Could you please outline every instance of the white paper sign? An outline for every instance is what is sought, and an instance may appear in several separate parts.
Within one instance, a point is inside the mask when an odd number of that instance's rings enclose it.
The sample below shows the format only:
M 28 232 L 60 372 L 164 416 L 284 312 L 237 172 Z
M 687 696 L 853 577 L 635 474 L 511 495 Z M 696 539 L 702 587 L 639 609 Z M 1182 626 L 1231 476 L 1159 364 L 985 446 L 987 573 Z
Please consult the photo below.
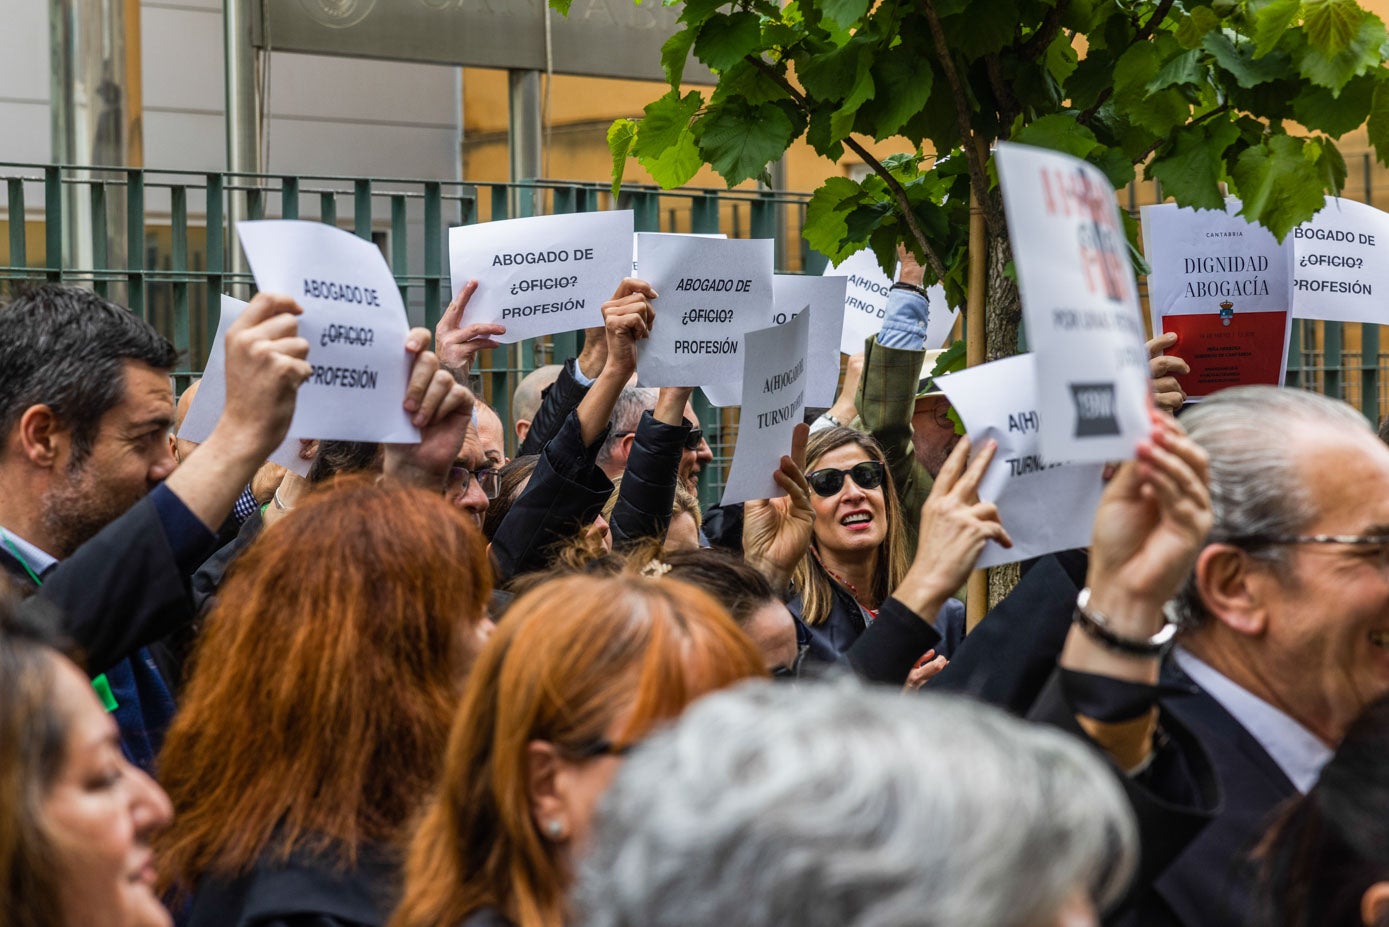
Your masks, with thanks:
M 1142 218 L 1145 257 L 1151 268 L 1148 281 L 1153 333 L 1176 333 L 1179 341 L 1167 352 L 1186 360 L 1192 370 L 1179 379 L 1190 400 L 1197 401 L 1223 388 L 1249 384 L 1280 385 L 1285 379 L 1291 322 L 1293 239 L 1290 235 L 1280 244 L 1269 231 L 1238 216 L 1242 203 L 1229 198 L 1225 210 L 1194 210 L 1169 204 L 1143 207 Z
M 639 267 L 638 242 L 637 234 L 635 232 L 632 237 L 632 276 L 640 278 Z M 689 233 L 690 237 L 721 239 L 726 239 L 727 235 L 723 233 Z M 642 232 L 638 234 L 647 235 L 675 236 L 683 233 Z
M 404 347 L 409 328 L 401 295 L 379 249 L 370 242 L 323 223 L 293 220 L 238 222 L 237 230 L 259 290 L 291 295 L 305 311 L 298 318 L 299 334 L 310 342 L 309 360 L 314 372 L 300 389 L 289 434 L 296 437 L 418 444 L 420 435 L 402 406 L 413 360 Z
M 805 404 L 805 375 L 810 313 L 802 312 L 787 324 L 746 333 L 747 352 L 744 358 L 744 387 L 737 440 L 721 505 L 786 495 L 772 479 L 782 456 L 789 454 L 794 426 L 802 421 Z
M 847 278 L 844 318 L 840 348 L 841 353 L 850 355 L 864 351 L 864 341 L 881 330 L 893 281 L 883 272 L 873 251 L 866 248 L 852 255 L 840 264 L 826 267 L 824 276 L 839 276 Z
M 1149 434 L 1150 380 L 1144 330 L 1128 248 L 1113 188 L 1102 172 L 1082 160 L 1053 151 L 1011 143 L 999 143 L 996 156 L 1023 305 L 1028 340 L 1037 357 L 1037 391 L 1042 424 L 1040 451 L 1049 459 L 1083 461 L 1117 460 L 1132 457 L 1138 442 Z
M 839 264 L 826 267 L 825 276 L 841 276 L 847 278 L 844 319 L 841 335 L 840 352 L 847 355 L 863 352 L 866 339 L 882 330 L 893 281 L 882 272 L 872 249 L 863 249 Z M 943 286 L 936 284 L 926 289 L 929 311 L 924 347 L 929 350 L 946 346 L 958 315 L 957 308 L 948 306 Z
M 1389 214 L 1368 205 L 1346 199 L 1327 197 L 1325 207 L 1306 223 L 1293 230 L 1294 265 L 1293 276 L 1293 316 L 1300 318 L 1352 322 L 1389 323 Z
M 810 313 L 806 376 L 806 405 L 813 407 L 828 407 L 834 403 L 838 386 L 840 362 L 840 331 L 843 321 L 846 278 L 838 276 L 777 275 L 773 279 L 774 302 L 759 327 L 783 325 L 808 306 Z M 703 384 L 702 388 L 711 404 L 722 407 L 737 405 L 741 401 L 742 383 L 740 378 L 735 382 L 730 381 L 714 384 Z
M 222 413 L 226 401 L 225 345 L 226 333 L 248 304 L 223 293 L 221 297 L 221 310 L 218 325 L 197 391 L 177 435 L 184 440 L 201 443 L 209 437 Z M 313 459 L 300 459 L 300 440 L 288 437 L 267 459 L 306 477 Z
M 741 336 L 762 324 L 769 306 L 773 305 L 772 276 L 774 242 L 770 239 L 725 240 L 638 234 L 643 277 L 659 295 L 654 304 L 656 319 L 650 337 L 638 343 L 638 375 L 641 386 L 690 386 L 738 379 L 742 376 L 744 353 Z
M 1015 544 L 1009 549 L 989 540 L 976 566 L 982 568 L 1089 545 L 1094 517 L 1103 487 L 1103 463 L 1073 463 L 1051 464 L 1039 452 L 1040 414 L 1035 392 L 1036 357 L 1026 353 L 970 368 L 936 379 L 964 423 L 974 448 L 993 438 L 999 447 L 978 488 L 979 499 L 997 504 L 1001 522 Z
M 449 228 L 449 246 L 452 293 L 457 294 L 470 279 L 479 283 L 465 311 L 462 324 L 489 322 L 506 326 L 506 334 L 491 336 L 500 343 L 512 343 L 539 336 L 574 331 L 603 325 L 601 307 L 628 274 L 633 232 L 633 213 L 628 210 L 521 218 Z

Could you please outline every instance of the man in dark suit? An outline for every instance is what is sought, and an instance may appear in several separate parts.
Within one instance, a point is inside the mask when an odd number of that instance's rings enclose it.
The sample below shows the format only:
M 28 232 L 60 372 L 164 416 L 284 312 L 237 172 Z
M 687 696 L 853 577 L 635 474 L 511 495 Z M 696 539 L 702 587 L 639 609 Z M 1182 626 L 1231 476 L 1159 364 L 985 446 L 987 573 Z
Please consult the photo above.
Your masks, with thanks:
M 132 759 L 148 769 L 173 708 L 169 689 L 147 648 L 193 617 L 186 579 L 213 547 L 214 535 L 252 475 L 282 438 L 292 416 L 297 387 L 310 372 L 307 342 L 296 337 L 298 307 L 290 299 L 259 296 L 228 334 L 228 403 L 215 431 L 188 461 L 176 469 L 168 435 L 175 415 L 169 374 L 177 355 L 172 345 L 142 319 L 86 290 L 47 285 L 25 293 L 0 310 L 0 564 L 14 582 L 62 616 L 63 631 L 79 651 L 121 729 L 123 747 Z
M 174 708 L 168 685 L 147 648 L 186 625 L 195 615 L 188 579 L 214 548 L 215 533 L 258 468 L 283 439 L 293 416 L 298 388 L 311 373 L 308 342 L 297 335 L 298 305 L 288 297 L 260 293 L 226 334 L 227 402 L 211 435 L 176 468 L 168 435 L 175 416 L 169 373 L 177 355 L 172 345 L 148 324 L 123 308 L 77 287 L 45 286 L 26 293 L 0 309 L 0 568 L 35 601 L 24 606 L 62 617 L 63 632 L 76 648 L 120 726 L 123 750 L 148 770 Z M 386 473 L 439 490 L 462 442 L 473 399 L 428 350 L 429 332 L 415 328 L 404 345 L 415 356 L 403 405 L 422 429 L 421 444 L 391 446 L 386 453 Z
M 1181 418 L 1191 438 L 1208 454 L 1213 525 L 1177 598 L 1168 607 L 1181 626 L 1176 647 L 1161 665 L 1160 688 L 1151 690 L 1162 713 L 1193 735 L 1208 757 L 1224 801 L 1217 814 L 1154 879 L 1130 913 L 1137 924 L 1234 925 L 1258 923 L 1257 868 L 1250 855 L 1280 803 L 1310 789 L 1351 721 L 1365 704 L 1389 691 L 1389 453 L 1356 410 L 1338 401 L 1298 390 L 1258 387 L 1224 391 Z M 1128 679 L 1138 684 L 1159 682 L 1161 612 L 1131 596 L 1104 603 L 1097 596 L 1079 608 L 1060 657 L 1061 668 Z M 1129 752 L 1128 768 L 1140 769 L 1152 734 L 1135 698 L 1132 711 L 1080 722 L 1085 731 L 1117 757 Z M 1091 586 L 1115 547 L 1102 536 L 1098 517 L 1088 580 Z M 1130 562 L 1113 574 L 1123 585 L 1143 584 Z

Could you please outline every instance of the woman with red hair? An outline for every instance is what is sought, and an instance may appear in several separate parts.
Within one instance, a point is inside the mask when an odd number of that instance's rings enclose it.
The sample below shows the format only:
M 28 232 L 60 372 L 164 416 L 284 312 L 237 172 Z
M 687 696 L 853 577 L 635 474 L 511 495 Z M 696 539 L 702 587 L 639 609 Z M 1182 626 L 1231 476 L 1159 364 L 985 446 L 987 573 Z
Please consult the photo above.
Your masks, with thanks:
M 409 826 L 434 781 L 464 676 L 481 643 L 490 578 L 482 537 L 473 523 L 439 495 L 358 476 L 313 496 L 284 521 L 269 528 L 235 564 L 202 633 L 181 711 L 167 736 L 158 769 L 176 810 L 174 825 L 157 844 L 164 883 L 192 896 L 188 927 L 381 925 L 399 893 L 399 860 Z
M 404 897 L 390 927 L 562 927 L 566 914 L 564 898 L 596 804 L 629 749 L 700 696 L 750 677 L 766 677 L 765 661 L 720 605 L 700 590 L 676 580 L 620 575 L 567 577 L 546 582 L 519 598 L 511 607 L 472 672 L 451 732 L 440 784 L 413 839 L 407 863 Z

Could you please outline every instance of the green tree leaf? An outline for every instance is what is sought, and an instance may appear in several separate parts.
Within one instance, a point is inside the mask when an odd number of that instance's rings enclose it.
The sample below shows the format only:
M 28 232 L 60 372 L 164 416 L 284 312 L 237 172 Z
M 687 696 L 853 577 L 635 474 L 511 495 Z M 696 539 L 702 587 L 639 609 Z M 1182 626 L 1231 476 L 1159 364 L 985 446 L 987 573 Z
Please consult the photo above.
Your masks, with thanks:
M 1173 86 L 1192 85 L 1199 85 L 1204 82 L 1206 75 L 1201 60 L 1201 52 L 1197 49 L 1190 49 L 1166 61 L 1158 73 L 1147 85 L 1148 91 L 1159 91 Z
M 1356 33 L 1340 52 L 1329 53 L 1309 40 L 1298 63 L 1300 72 L 1305 78 L 1338 94 L 1354 76 L 1364 73 L 1380 64 L 1383 47 L 1387 39 L 1384 23 L 1376 16 L 1364 14 Z
M 614 120 L 607 133 L 607 140 L 612 158 L 612 195 L 617 198 L 624 175 L 626 162 L 637 133 L 637 123 L 630 119 Z
M 1209 6 L 1196 6 L 1180 19 L 1175 35 L 1184 48 L 1191 49 L 1199 48 L 1207 33 L 1219 26 L 1219 18 Z M 1293 0 L 1295 7 L 1298 0 Z
M 1213 123 L 1189 126 L 1177 130 L 1171 143 L 1158 153 L 1145 171 L 1145 178 L 1159 180 L 1164 192 L 1173 195 L 1179 205 L 1202 209 L 1224 209 L 1224 199 L 1218 186 L 1226 171 L 1222 153 L 1238 138 L 1238 129 L 1228 121 L 1218 121 Z
M 686 183 L 697 173 L 703 162 L 691 130 L 691 123 L 703 102 L 701 94 L 692 90 L 683 97 L 673 90 L 646 107 L 632 147 L 632 153 L 663 188 L 677 187 Z
M 672 89 L 678 89 L 683 77 L 683 73 L 695 38 L 695 29 L 687 26 L 671 35 L 663 44 L 661 50 L 661 61 L 663 70 Z
M 856 243 L 846 248 L 844 244 L 847 236 L 846 215 L 862 201 L 863 193 L 860 185 L 845 177 L 831 176 L 822 186 L 813 193 L 807 207 L 802 235 L 808 245 L 837 263 L 860 246 Z
M 1256 58 L 1251 44 L 1245 43 L 1237 47 L 1225 33 L 1213 32 L 1204 37 L 1203 46 L 1214 58 L 1219 66 L 1233 77 L 1241 88 L 1250 88 L 1279 79 L 1286 74 L 1290 61 L 1283 54 L 1272 54 Z
M 1271 0 L 1260 4 L 1253 10 L 1255 56 L 1260 57 L 1269 53 L 1277 46 L 1285 31 L 1298 17 L 1302 8 L 1301 0 Z
M 933 86 L 932 70 L 921 67 L 916 47 L 902 44 L 878 56 L 871 69 L 874 87 L 897 88 L 890 92 L 877 93 L 860 108 L 872 117 L 874 138 L 880 141 L 897 134 L 909 120 L 925 106 Z
M 854 26 L 867 14 L 870 4 L 870 0 L 822 0 L 821 7 L 825 16 L 846 30 Z
M 738 12 L 731 14 L 717 13 L 709 17 L 700 28 L 693 47 L 697 58 L 716 71 L 726 70 L 759 48 L 761 39 L 760 20 L 756 14 L 748 12 Z
M 1307 0 L 1303 5 L 1304 24 L 1303 29 L 1310 45 L 1330 57 L 1341 53 L 1348 49 L 1358 34 L 1366 14 L 1354 0 Z
M 1042 117 L 1023 127 L 1013 138 L 1016 142 L 1059 151 L 1084 159 L 1100 145 L 1092 131 L 1075 120 L 1071 115 L 1054 114 Z
M 780 158 L 794 138 L 794 125 L 784 111 L 773 102 L 756 106 L 730 101 L 714 111 L 709 112 L 694 125 L 695 138 L 701 154 L 730 186 L 759 176 L 769 163 Z
M 1323 173 L 1316 160 L 1309 161 L 1304 155 L 1303 140 L 1284 135 L 1275 135 L 1244 151 L 1231 169 L 1231 175 L 1243 205 L 1239 214 L 1268 228 L 1281 242 L 1291 230 L 1312 216 L 1324 203 Z
M 722 6 L 731 0 L 684 0 L 678 21 L 687 24 L 693 31 L 697 32 L 699 27 Z
M 1371 113 L 1372 100 L 1377 83 L 1372 75 L 1366 74 L 1352 79 L 1338 96 L 1325 88 L 1314 85 L 1306 86 L 1292 101 L 1293 113 L 1298 122 L 1310 130 L 1323 132 L 1332 137 L 1337 138 L 1360 127 Z
M 1119 60 L 1114 71 L 1114 100 L 1116 107 L 1124 112 L 1130 122 L 1146 129 L 1158 136 L 1164 136 L 1176 126 L 1186 121 L 1189 114 L 1189 105 L 1177 90 L 1170 89 L 1154 92 L 1148 90 L 1147 84 L 1158 71 L 1160 64 L 1159 51 L 1155 43 L 1138 43 L 1129 48 Z
M 1381 73 L 1380 77 L 1375 83 L 1371 107 L 1367 125 L 1368 140 L 1375 152 L 1377 161 L 1389 167 L 1389 83 Z

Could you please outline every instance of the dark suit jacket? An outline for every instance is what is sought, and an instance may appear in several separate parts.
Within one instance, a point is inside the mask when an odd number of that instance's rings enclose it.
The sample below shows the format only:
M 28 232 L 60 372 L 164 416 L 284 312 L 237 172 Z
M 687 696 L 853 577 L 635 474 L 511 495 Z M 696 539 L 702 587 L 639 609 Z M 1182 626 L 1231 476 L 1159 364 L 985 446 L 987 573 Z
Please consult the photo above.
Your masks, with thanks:
M 1253 736 L 1211 696 L 1192 682 L 1171 659 L 1163 669 L 1164 694 L 1160 705 L 1193 732 L 1207 751 L 1224 795 L 1224 808 L 1165 871 L 1155 886 L 1163 905 L 1141 923 L 1196 925 L 1252 925 L 1257 871 L 1249 856 L 1281 804 L 1297 795 L 1296 788 Z

